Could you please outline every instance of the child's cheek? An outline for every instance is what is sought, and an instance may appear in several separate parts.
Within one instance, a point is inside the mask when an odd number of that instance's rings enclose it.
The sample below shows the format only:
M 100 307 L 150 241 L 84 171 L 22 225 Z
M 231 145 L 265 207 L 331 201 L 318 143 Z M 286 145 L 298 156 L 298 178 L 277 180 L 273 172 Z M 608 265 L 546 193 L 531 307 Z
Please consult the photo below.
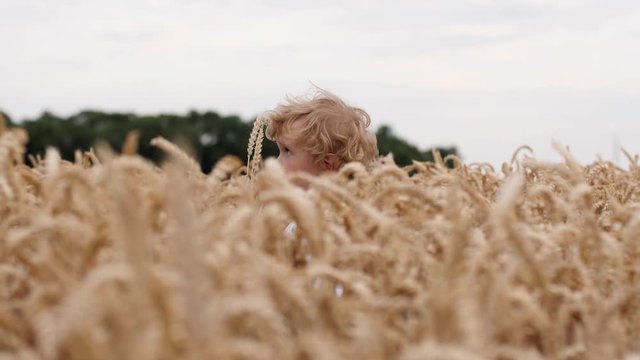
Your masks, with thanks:
M 284 169 L 286 171 L 288 171 L 288 164 L 284 156 L 280 155 L 282 156 L 279 156 L 277 160 L 278 160 L 280 164 Z

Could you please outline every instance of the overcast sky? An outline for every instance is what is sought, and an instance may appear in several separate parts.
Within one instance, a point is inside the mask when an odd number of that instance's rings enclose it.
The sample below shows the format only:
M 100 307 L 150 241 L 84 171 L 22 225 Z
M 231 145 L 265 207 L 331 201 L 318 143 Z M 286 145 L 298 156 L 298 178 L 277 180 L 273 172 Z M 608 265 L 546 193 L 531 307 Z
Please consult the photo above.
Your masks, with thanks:
M 630 152 L 640 153 L 640 0 L 437 0 L 405 1 L 325 0 L 321 1 L 271 0 L 209 1 L 199 0 L 0 0 L 0 107 L 16 119 L 33 118 L 46 109 L 65 116 L 83 109 L 145 113 L 215 110 L 225 114 L 238 114 L 248 119 L 275 105 L 287 95 L 305 94 L 312 83 L 329 90 L 369 112 L 375 125 L 388 124 L 401 136 L 422 147 L 456 145 L 467 162 L 484 161 L 496 164 L 508 160 L 520 144 L 531 144 L 538 158 L 559 160 L 550 145 L 552 138 L 569 146 L 580 162 L 588 163 L 598 155 L 613 160 L 615 139 Z

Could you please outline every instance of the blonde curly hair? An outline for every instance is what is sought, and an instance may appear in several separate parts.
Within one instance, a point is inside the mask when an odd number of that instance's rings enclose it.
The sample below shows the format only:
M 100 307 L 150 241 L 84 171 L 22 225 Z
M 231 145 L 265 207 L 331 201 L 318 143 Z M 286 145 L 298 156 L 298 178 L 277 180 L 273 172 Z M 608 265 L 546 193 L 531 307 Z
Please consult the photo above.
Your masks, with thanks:
M 355 161 L 368 165 L 378 156 L 377 141 L 374 133 L 370 131 L 371 121 L 369 116 L 363 109 L 350 106 L 335 95 L 325 90 L 317 89 L 310 96 L 296 97 L 287 97 L 286 101 L 280 104 L 273 110 L 265 112 L 261 118 L 267 123 L 266 136 L 269 140 L 275 141 L 284 134 L 293 134 L 303 148 L 310 153 L 316 163 L 320 163 L 326 154 L 334 154 L 341 165 Z

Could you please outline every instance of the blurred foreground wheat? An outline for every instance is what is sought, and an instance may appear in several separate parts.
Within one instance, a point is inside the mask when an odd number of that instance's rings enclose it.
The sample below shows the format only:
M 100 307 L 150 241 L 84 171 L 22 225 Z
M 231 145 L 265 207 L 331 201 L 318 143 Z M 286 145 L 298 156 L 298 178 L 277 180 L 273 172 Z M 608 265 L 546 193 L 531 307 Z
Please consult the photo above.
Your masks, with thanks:
M 640 169 L 634 157 L 627 171 L 602 160 L 582 168 L 563 148 L 564 163 L 542 163 L 524 155 L 498 171 L 485 164 L 457 164 L 453 170 L 445 167 L 442 160 L 399 168 L 387 157 L 370 169 L 349 163 L 338 173 L 318 178 L 301 176 L 294 180 L 310 182 L 308 192 L 294 186 L 275 162 L 267 161 L 251 180 L 242 174 L 243 166 L 239 159 L 225 158 L 208 174 L 172 143 L 158 138 L 152 143 L 170 156 L 161 169 L 135 155 L 135 135 L 127 141 L 120 156 L 105 148 L 77 155 L 74 163 L 62 161 L 53 149 L 27 167 L 22 161 L 27 135 L 19 129 L 0 129 L 0 359 L 453 359 L 625 359 L 640 351 Z M 298 230 L 283 231 L 292 222 Z

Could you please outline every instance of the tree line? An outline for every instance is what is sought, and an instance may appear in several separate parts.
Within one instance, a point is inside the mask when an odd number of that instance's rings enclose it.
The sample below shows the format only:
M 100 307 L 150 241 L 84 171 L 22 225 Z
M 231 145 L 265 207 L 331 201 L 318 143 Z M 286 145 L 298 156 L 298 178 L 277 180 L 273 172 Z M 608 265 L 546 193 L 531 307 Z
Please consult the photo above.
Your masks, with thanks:
M 131 113 L 113 113 L 97 111 L 82 111 L 68 117 L 61 117 L 49 112 L 44 112 L 37 118 L 24 120 L 20 122 L 14 121 L 5 113 L 3 114 L 9 126 L 21 126 L 30 134 L 26 150 L 27 155 L 44 154 L 47 147 L 56 147 L 64 159 L 73 160 L 75 150 L 88 150 L 98 141 L 104 141 L 116 150 L 121 148 L 126 136 L 130 131 L 137 130 L 140 137 L 139 154 L 157 163 L 162 159 L 163 153 L 150 145 L 150 140 L 158 135 L 187 145 L 201 165 L 203 172 L 209 172 L 218 159 L 225 155 L 234 155 L 245 160 L 249 135 L 253 125 L 253 121 L 246 121 L 235 115 L 223 115 L 210 111 L 203 112 L 191 111 L 184 115 L 168 114 L 146 115 L 138 115 Z M 396 135 L 388 125 L 378 127 L 376 134 L 380 154 L 393 153 L 395 162 L 401 166 L 410 164 L 412 160 L 425 161 L 434 161 L 431 149 L 423 150 Z M 264 141 L 263 152 L 264 157 L 277 156 L 278 150 L 273 142 Z M 454 147 L 438 148 L 443 157 L 450 154 L 457 155 L 457 149 Z

